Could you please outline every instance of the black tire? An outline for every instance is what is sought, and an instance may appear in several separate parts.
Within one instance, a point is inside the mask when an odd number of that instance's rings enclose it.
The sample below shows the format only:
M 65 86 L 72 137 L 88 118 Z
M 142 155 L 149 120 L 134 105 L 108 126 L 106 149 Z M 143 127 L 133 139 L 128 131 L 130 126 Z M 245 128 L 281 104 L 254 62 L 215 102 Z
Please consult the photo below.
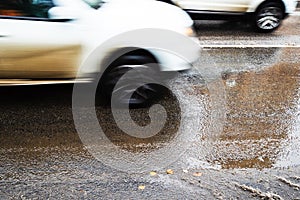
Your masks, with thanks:
M 268 33 L 273 31 L 277 29 L 281 24 L 284 17 L 284 10 L 281 4 L 276 2 L 270 2 L 262 4 L 259 8 L 258 8 L 253 17 L 253 25 L 255 29 L 257 32 Z
M 155 84 L 146 84 L 136 89 L 135 85 L 142 83 L 151 83 L 155 82 L 155 78 L 159 78 L 159 66 L 155 58 L 150 55 L 139 55 L 134 52 L 131 52 L 120 57 L 113 62 L 111 64 L 105 71 L 102 76 L 100 83 L 101 92 L 107 102 L 111 103 L 111 99 L 114 93 L 113 103 L 116 105 L 123 106 L 130 105 L 130 107 L 142 107 L 149 106 L 153 102 L 158 99 L 162 96 L 162 86 Z M 117 85 L 118 82 L 122 76 L 132 69 L 129 65 L 135 65 L 135 68 L 140 65 L 141 73 L 137 73 L 132 76 L 128 77 L 127 76 L 128 80 L 122 80 L 124 84 L 120 85 Z M 133 96 L 128 96 L 128 94 L 133 92 Z M 119 88 L 115 87 L 119 86 Z

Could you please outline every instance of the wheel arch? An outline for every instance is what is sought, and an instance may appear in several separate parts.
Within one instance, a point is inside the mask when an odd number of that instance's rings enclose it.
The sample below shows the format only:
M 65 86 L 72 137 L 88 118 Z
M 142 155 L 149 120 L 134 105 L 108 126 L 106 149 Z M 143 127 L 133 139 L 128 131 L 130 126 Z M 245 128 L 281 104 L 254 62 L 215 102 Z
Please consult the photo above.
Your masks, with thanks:
M 284 17 L 286 16 L 286 7 L 283 1 L 281 0 L 266 0 L 262 2 L 260 2 L 257 6 L 256 5 L 254 10 L 253 8 L 253 12 L 256 13 L 258 13 L 256 12 L 266 4 L 271 3 L 278 3 L 280 6 L 282 8 Z
M 253 1 L 251 5 L 249 7 L 247 11 L 249 13 L 256 13 L 264 4 L 269 3 L 279 3 L 281 6 L 284 12 L 285 15 L 287 9 L 285 4 L 284 1 L 280 0 L 255 0 L 257 1 Z
M 198 57 L 199 56 L 195 56 L 196 52 L 192 52 L 191 55 L 192 54 L 191 58 L 186 59 L 171 52 L 159 49 L 153 48 L 148 48 L 150 49 L 139 47 L 123 47 L 125 48 L 120 48 L 110 51 L 107 55 L 102 61 L 100 65 L 100 72 L 104 72 L 103 69 L 107 68 L 113 60 L 116 60 L 119 56 L 117 55 L 123 55 L 127 54 L 135 56 L 135 60 L 140 61 L 136 64 L 140 64 L 143 59 L 145 59 L 145 63 L 156 63 L 159 68 L 160 71 L 179 71 L 186 70 L 191 68 L 191 63 L 197 60 L 193 58 Z
M 129 57 L 127 59 L 133 62 L 133 65 L 136 61 L 137 63 L 144 62 L 148 62 L 150 57 L 151 60 L 152 58 L 152 61 L 159 64 L 159 62 L 157 58 L 148 50 L 138 47 L 125 47 L 117 49 L 116 49 L 112 51 L 104 58 L 100 64 L 100 70 L 98 70 L 102 73 L 111 68 L 112 66 L 113 68 L 114 62 L 118 59 L 125 56 Z

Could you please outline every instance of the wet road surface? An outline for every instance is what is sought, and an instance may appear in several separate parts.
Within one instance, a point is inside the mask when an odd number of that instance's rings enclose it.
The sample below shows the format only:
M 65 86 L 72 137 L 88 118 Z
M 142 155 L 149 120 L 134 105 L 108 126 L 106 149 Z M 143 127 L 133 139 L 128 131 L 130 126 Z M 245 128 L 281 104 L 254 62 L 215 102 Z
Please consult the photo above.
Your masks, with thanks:
M 251 33 L 247 27 L 238 28 L 233 22 L 232 27 L 221 22 L 205 22 L 198 24 L 200 44 L 205 46 L 202 51 L 202 57 L 193 70 L 182 74 L 172 83 L 175 89 L 181 91 L 187 86 L 192 89 L 181 93 L 189 98 L 196 98 L 199 104 L 191 110 L 201 113 L 200 125 L 186 151 L 172 164 L 150 174 L 150 170 L 142 173 L 126 173 L 103 164 L 92 155 L 83 144 L 75 128 L 72 112 L 72 85 L 56 86 L 10 87 L 0 88 L 0 144 L 0 199 L 16 198 L 25 199 L 48 198 L 79 198 L 83 199 L 102 198 L 127 199 L 131 198 L 222 199 L 247 199 L 252 198 L 281 199 L 299 199 L 300 195 L 300 145 L 299 118 L 300 48 L 292 47 L 300 44 L 299 29 L 299 17 L 293 16 L 276 33 L 267 36 Z M 181 123 L 180 106 L 174 96 L 167 95 L 160 103 L 167 109 L 168 116 L 165 127 L 157 136 L 147 139 L 135 139 L 124 134 L 116 127 L 109 108 L 103 105 L 97 107 L 97 117 L 107 137 L 122 150 L 142 155 L 160 148 L 173 141 Z M 207 127 L 214 127 L 217 120 L 211 118 L 215 102 L 223 107 L 224 121 L 221 121 L 221 130 L 214 135 Z M 141 126 L 150 123 L 147 109 L 136 109 L 131 111 L 132 118 Z M 216 66 L 218 76 L 211 75 L 211 81 L 203 78 L 203 68 Z M 250 45 L 265 44 L 271 46 L 265 47 L 223 47 L 209 47 L 210 44 L 217 45 Z M 225 94 L 223 99 L 219 96 L 212 96 L 212 93 Z M 174 174 L 166 173 L 166 169 L 172 169 Z M 217 87 L 216 82 L 222 83 L 223 87 Z M 108 144 L 102 142 L 103 149 Z M 277 45 L 290 45 L 288 47 Z M 209 77 L 209 72 L 205 77 Z

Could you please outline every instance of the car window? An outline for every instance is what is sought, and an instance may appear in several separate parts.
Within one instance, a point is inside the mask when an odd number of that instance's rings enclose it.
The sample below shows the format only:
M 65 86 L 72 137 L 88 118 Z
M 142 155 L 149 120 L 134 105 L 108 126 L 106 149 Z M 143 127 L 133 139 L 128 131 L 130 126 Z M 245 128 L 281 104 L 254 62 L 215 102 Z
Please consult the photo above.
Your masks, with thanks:
M 0 3 L 0 15 L 9 16 L 16 16 L 29 17 L 44 18 L 48 18 L 48 10 L 54 6 L 52 0 L 1 0 Z

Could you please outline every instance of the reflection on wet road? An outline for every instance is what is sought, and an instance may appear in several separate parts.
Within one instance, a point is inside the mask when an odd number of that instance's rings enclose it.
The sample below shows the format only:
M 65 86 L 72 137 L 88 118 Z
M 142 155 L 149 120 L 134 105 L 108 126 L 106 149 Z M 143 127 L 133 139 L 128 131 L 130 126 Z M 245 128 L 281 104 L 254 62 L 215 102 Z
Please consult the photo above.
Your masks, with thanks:
M 218 154 L 216 159 L 226 168 L 244 167 L 248 168 L 250 167 L 263 168 L 275 166 L 283 166 L 299 164 L 299 155 L 296 154 L 300 144 L 292 144 L 299 142 L 300 133 L 295 132 L 294 127 L 297 122 L 298 113 L 299 85 L 299 65 L 278 64 L 265 70 L 257 72 L 246 72 L 238 74 L 226 75 L 225 82 L 227 86 L 228 101 L 228 105 L 227 121 L 223 132 L 218 143 Z M 290 158 L 298 159 L 296 163 L 291 162 Z M 287 148 L 290 143 L 294 149 Z M 283 155 L 293 154 L 284 158 Z M 279 165 L 279 158 L 281 160 Z
M 209 162 L 220 164 L 223 168 L 256 168 L 285 167 L 299 165 L 299 135 L 297 129 L 299 106 L 299 59 L 300 51 L 296 48 L 218 48 L 207 48 L 204 55 L 215 62 L 215 65 L 223 67 L 222 76 L 226 89 L 227 102 L 226 105 L 226 120 L 224 123 L 223 131 L 216 140 L 214 144 L 215 149 L 213 154 L 209 154 L 208 158 Z

